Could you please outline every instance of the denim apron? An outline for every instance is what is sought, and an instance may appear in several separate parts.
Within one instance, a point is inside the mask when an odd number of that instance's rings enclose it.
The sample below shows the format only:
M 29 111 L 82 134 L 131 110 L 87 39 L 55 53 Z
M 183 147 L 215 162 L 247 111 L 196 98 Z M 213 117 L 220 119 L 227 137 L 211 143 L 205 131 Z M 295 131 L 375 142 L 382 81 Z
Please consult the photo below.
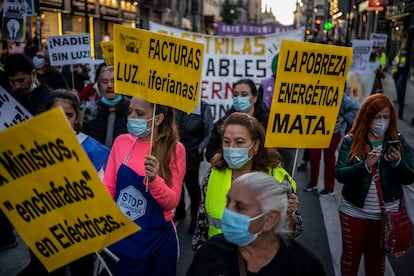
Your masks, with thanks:
M 178 254 L 178 242 L 175 228 L 172 221 L 165 221 L 164 213 L 162 208 L 146 189 L 145 183 L 145 176 L 138 175 L 137 173 L 127 166 L 130 153 L 135 144 L 136 140 L 127 155 L 123 163 L 119 168 L 117 174 L 116 191 L 114 199 L 124 214 L 141 227 L 141 230 L 123 239 L 107 248 L 121 260 L 117 263 L 109 259 L 107 263 L 113 275 L 176 275 L 176 266 Z

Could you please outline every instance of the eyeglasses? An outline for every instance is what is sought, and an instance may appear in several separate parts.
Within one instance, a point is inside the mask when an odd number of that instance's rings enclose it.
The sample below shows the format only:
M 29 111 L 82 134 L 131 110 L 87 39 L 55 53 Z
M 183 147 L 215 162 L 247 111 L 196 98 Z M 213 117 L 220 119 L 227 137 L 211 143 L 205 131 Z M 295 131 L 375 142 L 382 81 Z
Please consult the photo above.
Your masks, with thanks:
M 21 77 L 23 78 L 11 79 L 10 78 L 8 79 L 10 83 L 14 85 L 16 83 L 23 84 L 25 81 L 25 77 Z

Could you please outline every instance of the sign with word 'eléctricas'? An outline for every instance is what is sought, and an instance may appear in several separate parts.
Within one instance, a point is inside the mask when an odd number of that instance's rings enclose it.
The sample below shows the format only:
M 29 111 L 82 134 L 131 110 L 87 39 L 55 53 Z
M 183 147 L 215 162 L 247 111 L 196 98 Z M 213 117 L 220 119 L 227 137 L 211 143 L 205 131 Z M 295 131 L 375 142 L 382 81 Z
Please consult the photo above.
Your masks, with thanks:
M 121 94 L 140 97 L 154 103 L 173 107 L 189 113 L 195 108 L 200 96 L 202 65 L 202 61 L 204 50 L 204 45 L 200 43 L 162 34 L 151 32 L 145 30 L 115 25 L 114 28 L 114 40 L 115 92 Z
M 90 38 L 89 34 L 67 34 L 69 35 L 53 36 L 46 36 L 47 43 L 50 62 L 51 66 L 57 66 L 75 64 L 87 63 L 91 61 L 91 53 Z
M 83 256 L 97 251 L 139 230 L 138 226 L 124 215 L 106 190 L 83 148 L 79 143 L 62 110 L 56 108 L 0 132 L 0 144 L 2 145 L 0 153 L 0 208 L 12 223 L 19 234 L 29 247 L 45 266 L 49 272 Z
M 317 148 L 328 148 L 334 129 L 345 86 L 346 77 L 352 61 L 352 48 L 314 43 L 283 40 L 281 44 L 274 95 L 272 101 L 266 133 L 265 147 Z

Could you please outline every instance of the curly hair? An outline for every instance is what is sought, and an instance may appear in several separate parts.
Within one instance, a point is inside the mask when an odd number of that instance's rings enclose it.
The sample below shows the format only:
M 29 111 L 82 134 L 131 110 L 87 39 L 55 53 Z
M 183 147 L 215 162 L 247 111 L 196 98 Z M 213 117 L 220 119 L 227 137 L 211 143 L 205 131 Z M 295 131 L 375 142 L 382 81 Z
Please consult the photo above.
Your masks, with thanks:
M 398 140 L 397 122 L 395 110 L 393 105 L 389 98 L 382 94 L 378 93 L 370 96 L 364 101 L 358 112 L 352 127 L 348 134 L 353 134 L 353 140 L 350 151 L 350 160 L 353 160 L 355 157 L 360 156 L 365 157 L 366 146 L 366 142 L 367 136 L 370 131 L 371 126 L 372 122 L 375 118 L 375 115 L 385 108 L 388 107 L 390 111 L 390 123 L 386 133 L 391 136 L 391 140 Z
M 234 112 L 227 117 L 224 121 L 220 128 L 220 133 L 222 137 L 225 130 L 229 125 L 239 125 L 246 128 L 250 136 L 253 141 L 258 140 L 260 141 L 259 146 L 257 153 L 253 156 L 252 161 L 252 171 L 257 171 L 268 172 L 269 167 L 278 167 L 283 166 L 283 161 L 278 151 L 274 148 L 264 148 L 265 134 L 265 129 L 258 120 L 254 117 L 246 113 L 238 112 Z M 216 169 L 222 170 L 229 167 L 228 166 L 223 157 L 222 148 L 220 150 L 221 156 L 213 165 Z

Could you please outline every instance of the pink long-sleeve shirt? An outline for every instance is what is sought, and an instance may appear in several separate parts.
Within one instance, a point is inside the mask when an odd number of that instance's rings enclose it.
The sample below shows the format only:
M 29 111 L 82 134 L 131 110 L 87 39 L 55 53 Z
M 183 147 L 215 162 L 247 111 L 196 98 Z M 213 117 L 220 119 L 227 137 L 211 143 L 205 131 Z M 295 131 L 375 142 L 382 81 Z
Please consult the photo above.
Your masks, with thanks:
M 145 177 L 145 168 L 144 166 L 145 156 L 149 154 L 150 150 L 150 142 L 143 141 L 138 138 L 135 146 L 130 150 L 136 138 L 129 134 L 123 134 L 116 138 L 111 149 L 103 181 L 109 193 L 114 197 L 116 190 L 117 171 L 124 161 L 129 151 L 131 150 L 130 157 L 126 164 L 130 168 L 138 174 Z M 175 153 L 177 159 L 171 158 L 170 165 L 169 165 L 172 175 L 172 185 L 168 187 L 163 178 L 158 175 L 149 184 L 149 191 L 154 199 L 160 204 L 164 211 L 164 216 L 166 221 L 170 221 L 174 216 L 173 209 L 179 204 L 182 189 L 182 185 L 186 169 L 186 155 L 184 146 L 180 143 L 177 143 Z

